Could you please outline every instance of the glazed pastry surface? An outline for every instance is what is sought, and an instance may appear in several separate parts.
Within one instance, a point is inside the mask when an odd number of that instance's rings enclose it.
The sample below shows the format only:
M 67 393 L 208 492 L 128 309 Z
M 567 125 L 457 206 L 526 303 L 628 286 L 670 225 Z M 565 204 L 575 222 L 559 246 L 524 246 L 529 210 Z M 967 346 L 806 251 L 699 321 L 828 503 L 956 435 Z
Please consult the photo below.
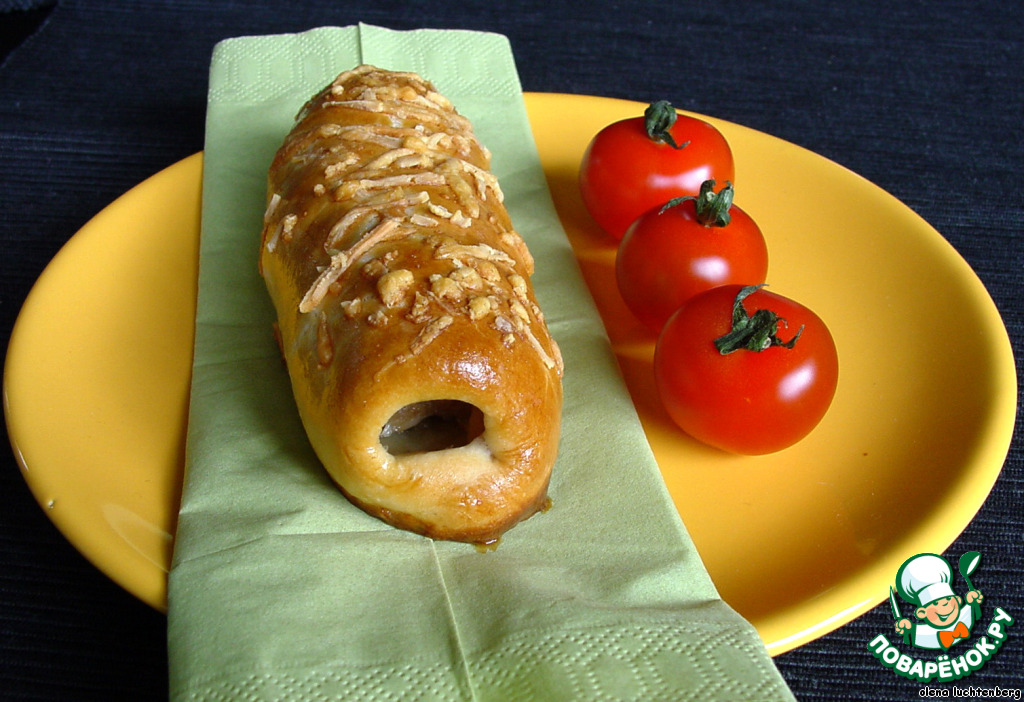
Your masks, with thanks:
M 511 526 L 544 508 L 560 432 L 563 363 L 534 296 L 531 279 L 535 263 L 509 217 L 498 182 L 489 169 L 490 155 L 452 104 L 420 76 L 361 66 L 341 74 L 303 107 L 270 168 L 259 266 L 277 314 L 277 333 L 301 419 L 316 453 L 336 484 L 355 505 L 395 526 L 440 539 L 490 544 Z

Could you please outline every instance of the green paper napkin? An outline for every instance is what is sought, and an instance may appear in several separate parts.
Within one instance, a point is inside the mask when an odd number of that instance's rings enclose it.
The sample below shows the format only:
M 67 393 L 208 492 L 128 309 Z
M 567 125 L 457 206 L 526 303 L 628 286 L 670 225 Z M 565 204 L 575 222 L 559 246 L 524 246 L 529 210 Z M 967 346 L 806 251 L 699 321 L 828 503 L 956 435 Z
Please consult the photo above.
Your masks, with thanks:
M 197 322 L 186 475 L 167 601 L 171 699 L 564 700 L 623 699 L 792 699 L 755 630 L 720 600 L 670 500 L 565 235 L 553 209 L 528 122 L 510 47 L 502 35 L 438 30 L 401 32 L 363 25 L 286 35 L 230 39 L 215 47 L 210 73 Z M 563 438 L 550 492 L 554 507 L 513 528 L 494 552 L 480 552 L 472 546 L 431 540 L 392 528 L 356 509 L 333 487 L 306 441 L 271 332 L 273 314 L 256 266 L 268 164 L 304 101 L 341 71 L 362 63 L 422 73 L 474 123 L 479 137 L 489 148 L 514 222 L 537 260 L 536 291 L 566 363 Z

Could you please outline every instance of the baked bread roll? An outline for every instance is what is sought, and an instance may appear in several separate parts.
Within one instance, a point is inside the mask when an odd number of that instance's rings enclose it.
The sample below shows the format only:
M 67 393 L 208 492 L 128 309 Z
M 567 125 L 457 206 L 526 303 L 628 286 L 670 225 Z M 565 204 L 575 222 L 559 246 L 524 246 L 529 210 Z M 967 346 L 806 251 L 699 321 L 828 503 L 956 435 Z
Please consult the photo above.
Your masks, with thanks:
M 532 292 L 533 259 L 510 221 L 497 180 L 489 171 L 490 152 L 476 140 L 470 125 L 431 84 L 417 75 L 363 66 L 341 74 L 303 107 L 270 168 L 259 268 L 277 313 L 277 333 L 301 419 L 314 449 L 333 480 L 355 505 L 393 525 L 438 539 L 491 544 L 510 527 L 546 506 L 548 483 L 559 445 L 563 363 Z

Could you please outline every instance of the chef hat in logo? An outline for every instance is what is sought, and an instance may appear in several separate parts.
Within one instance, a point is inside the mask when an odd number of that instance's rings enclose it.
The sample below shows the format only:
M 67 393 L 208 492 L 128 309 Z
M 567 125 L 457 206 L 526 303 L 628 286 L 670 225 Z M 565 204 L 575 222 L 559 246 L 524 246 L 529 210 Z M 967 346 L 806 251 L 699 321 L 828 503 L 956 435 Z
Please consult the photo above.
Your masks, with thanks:
M 934 554 L 919 554 L 905 561 L 896 575 L 897 586 L 902 597 L 907 601 L 919 606 L 924 606 L 941 598 L 955 596 L 951 586 L 952 570 L 946 559 Z

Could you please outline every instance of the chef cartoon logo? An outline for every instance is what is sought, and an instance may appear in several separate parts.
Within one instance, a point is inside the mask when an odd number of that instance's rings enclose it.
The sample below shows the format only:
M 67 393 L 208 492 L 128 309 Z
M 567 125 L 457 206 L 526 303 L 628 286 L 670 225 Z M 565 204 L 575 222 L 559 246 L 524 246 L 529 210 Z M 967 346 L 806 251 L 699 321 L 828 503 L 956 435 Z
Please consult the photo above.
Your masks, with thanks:
M 905 677 L 924 682 L 933 680 L 944 681 L 959 679 L 979 668 L 1001 647 L 1014 620 L 1002 608 L 994 607 L 991 621 L 986 625 L 981 622 L 983 595 L 971 582 L 971 576 L 979 566 L 982 554 L 969 551 L 958 560 L 958 570 L 964 586 L 959 585 L 949 561 L 935 553 L 920 553 L 906 560 L 897 571 L 894 587 L 890 587 L 889 598 L 895 633 L 901 636 L 904 644 L 936 653 L 932 658 L 916 658 L 900 650 L 884 635 L 878 635 L 868 645 L 869 650 L 887 667 Z M 908 616 L 902 612 L 896 595 L 913 608 Z
M 967 640 L 975 623 L 980 617 L 980 606 L 984 596 L 972 586 L 969 577 L 980 561 L 980 554 L 972 551 L 960 559 L 959 568 L 968 588 L 964 595 L 954 593 L 952 568 L 942 556 L 928 553 L 915 555 L 903 563 L 896 575 L 896 588 L 901 598 L 914 606 L 913 619 L 900 616 L 894 592 L 890 587 L 890 603 L 893 609 L 896 633 L 903 635 L 905 643 L 910 643 L 917 648 L 947 650 L 962 640 Z

